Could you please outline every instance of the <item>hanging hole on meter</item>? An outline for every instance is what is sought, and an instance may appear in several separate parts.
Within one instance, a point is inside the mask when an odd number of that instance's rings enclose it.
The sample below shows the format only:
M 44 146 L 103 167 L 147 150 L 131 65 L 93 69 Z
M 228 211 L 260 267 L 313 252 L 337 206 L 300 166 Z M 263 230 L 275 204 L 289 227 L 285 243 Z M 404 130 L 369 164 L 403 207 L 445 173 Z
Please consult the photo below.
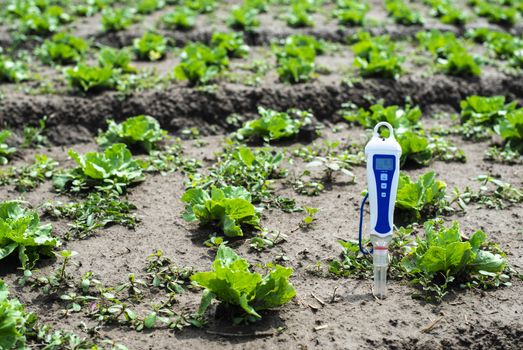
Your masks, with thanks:
M 390 129 L 385 125 L 380 125 L 378 129 L 378 135 L 384 140 L 390 136 Z

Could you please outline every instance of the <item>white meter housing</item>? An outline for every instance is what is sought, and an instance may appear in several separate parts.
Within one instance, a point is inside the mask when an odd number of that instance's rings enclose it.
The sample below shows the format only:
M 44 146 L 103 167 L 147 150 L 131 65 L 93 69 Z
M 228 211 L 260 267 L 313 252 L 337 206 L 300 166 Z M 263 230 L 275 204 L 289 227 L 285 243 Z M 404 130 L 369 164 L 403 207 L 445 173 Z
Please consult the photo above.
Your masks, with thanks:
M 367 172 L 368 194 L 370 209 L 370 232 L 371 236 L 378 236 L 375 238 L 384 238 L 390 236 L 393 231 L 393 218 L 400 168 L 401 147 L 395 138 L 392 126 L 386 122 L 380 122 L 375 126 L 372 137 L 365 148 L 365 152 L 367 163 Z M 383 125 L 389 129 L 389 136 L 386 138 L 380 137 L 379 130 Z

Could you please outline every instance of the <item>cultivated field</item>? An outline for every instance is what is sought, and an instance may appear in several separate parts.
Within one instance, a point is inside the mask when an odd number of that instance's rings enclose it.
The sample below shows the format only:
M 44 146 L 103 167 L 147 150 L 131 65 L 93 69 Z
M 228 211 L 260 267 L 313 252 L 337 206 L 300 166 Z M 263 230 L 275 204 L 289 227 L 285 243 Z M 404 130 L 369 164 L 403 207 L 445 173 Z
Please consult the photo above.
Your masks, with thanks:
M 519 349 L 523 336 L 523 280 L 523 2 L 519 0 L 365 0 L 140 0 L 0 0 L 0 349 L 281 349 Z M 403 151 L 386 299 L 379 300 L 372 295 L 372 258 L 359 253 L 357 241 L 360 204 L 367 187 L 364 148 L 375 124 L 383 120 L 392 124 Z M 368 228 L 369 209 L 365 208 L 364 233 Z

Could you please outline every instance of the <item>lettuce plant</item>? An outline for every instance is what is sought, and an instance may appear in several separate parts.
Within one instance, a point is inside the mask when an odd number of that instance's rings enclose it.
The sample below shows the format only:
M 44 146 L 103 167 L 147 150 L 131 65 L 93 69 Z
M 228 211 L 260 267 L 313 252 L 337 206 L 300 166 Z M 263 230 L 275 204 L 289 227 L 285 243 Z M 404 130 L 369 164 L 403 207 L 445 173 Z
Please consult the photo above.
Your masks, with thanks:
M 413 131 L 407 130 L 399 134 L 398 132 L 397 139 L 402 149 L 401 165 L 408 164 L 419 166 L 426 166 L 433 160 L 435 155 L 429 140 L 423 130 Z
M 126 49 L 116 49 L 109 47 L 103 47 L 100 51 L 98 57 L 98 62 L 101 67 L 109 67 L 113 69 L 120 69 L 124 73 L 135 73 L 137 72 L 136 68 L 131 65 L 132 55 L 130 51 Z
M 475 11 L 479 16 L 487 18 L 488 22 L 504 25 L 511 26 L 515 24 L 518 17 L 518 10 L 514 8 L 497 5 L 491 2 L 487 1 L 479 0 L 481 1 L 475 1 Z
M 78 62 L 83 58 L 89 47 L 87 43 L 84 39 L 65 33 L 57 33 L 50 39 L 45 41 L 39 49 L 38 54 L 44 62 L 48 63 L 69 64 Z
M 444 138 L 440 136 L 434 135 L 427 136 L 428 144 L 427 148 L 432 154 L 431 158 L 441 160 L 447 162 L 457 162 L 466 163 L 467 159 L 464 151 L 460 149 L 454 144 L 450 142 Z M 423 151 L 418 154 L 423 154 Z M 427 164 L 425 163 L 418 163 L 419 164 Z
M 368 32 L 360 32 L 354 39 L 356 42 L 352 47 L 356 57 L 354 62 L 354 66 L 360 69 L 361 76 L 370 77 L 379 77 L 396 78 L 401 74 L 402 70 L 401 64 L 403 63 L 404 57 L 395 54 L 395 46 L 390 40 L 389 36 L 382 36 L 372 37 Z
M 191 29 L 195 26 L 197 13 L 189 8 L 185 7 L 179 7 L 172 11 L 166 14 L 161 17 L 161 21 L 165 27 L 171 29 L 186 30 Z
M 479 185 L 479 190 L 473 190 L 467 185 L 463 191 L 461 191 L 456 188 L 454 189 L 451 203 L 457 203 L 461 209 L 466 210 L 467 206 L 471 204 L 477 204 L 484 208 L 501 210 L 505 209 L 523 201 L 523 187 L 520 188 L 493 176 L 482 174 L 475 178 Z
M 346 25 L 363 25 L 365 20 L 366 15 L 369 10 L 369 5 L 365 2 L 358 1 L 354 0 L 339 0 L 336 2 L 337 6 L 336 9 L 333 13 L 334 17 L 337 18 L 339 24 Z
M 134 51 L 138 58 L 145 60 L 154 61 L 162 59 L 165 55 L 167 50 L 167 40 L 161 35 L 149 32 L 147 32 L 140 38 L 134 39 L 133 43 L 133 47 Z
M 0 131 L 0 165 L 4 165 L 8 163 L 8 158 L 13 155 L 16 151 L 16 148 L 12 147 L 5 143 L 8 138 L 12 135 L 11 131 L 10 131 L 6 129 Z
M 101 21 L 103 30 L 107 32 L 115 32 L 124 30 L 128 28 L 135 20 L 135 16 L 134 12 L 128 8 L 107 8 L 102 11 L 102 17 Z
M 187 7 L 199 13 L 209 13 L 213 11 L 217 6 L 217 1 L 215 0 L 185 0 L 184 3 Z
M 523 39 L 519 37 L 503 32 L 497 32 L 493 31 L 488 34 L 486 40 L 488 49 L 492 51 L 498 58 L 503 59 L 513 59 L 515 55 L 523 49 Z
M 29 77 L 28 69 L 26 64 L 19 60 L 13 60 L 8 57 L 4 55 L 0 54 L 0 82 L 12 82 L 16 83 L 28 79 Z
M 45 136 L 46 131 L 46 127 L 47 117 L 42 117 L 38 122 L 38 126 L 32 126 L 30 125 L 24 126 L 22 135 L 23 139 L 20 146 L 23 148 L 37 148 L 48 145 L 48 140 L 46 134 Z
M 487 97 L 472 95 L 461 101 L 460 105 L 461 109 L 461 123 L 474 126 L 479 125 L 492 127 L 504 118 L 510 112 L 515 110 L 518 103 L 514 102 L 506 104 L 504 96 L 497 96 Z
M 295 28 L 310 27 L 314 27 L 314 22 L 312 18 L 309 13 L 310 11 L 309 2 L 305 1 L 295 1 L 290 7 L 289 11 L 286 16 L 286 20 L 288 25 Z
M 523 108 L 519 108 L 519 109 L 509 112 L 506 117 L 500 120 L 499 124 L 494 127 L 494 130 L 501 136 L 505 143 L 505 148 L 519 152 L 521 154 L 523 154 Z
M 468 30 L 465 34 L 467 38 L 472 38 L 475 42 L 480 43 L 485 43 L 491 34 L 496 32 L 486 27 L 480 27 L 472 29 Z
M 244 6 L 234 6 L 231 11 L 230 16 L 227 20 L 228 25 L 232 28 L 236 30 L 252 31 L 260 25 L 260 21 L 257 17 L 259 11 L 255 8 L 243 5 Z
M 430 12 L 432 16 L 440 18 L 441 22 L 447 24 L 461 25 L 465 24 L 468 19 L 468 17 L 460 8 L 453 5 L 452 1 L 448 0 L 424 0 L 425 3 L 432 7 L 432 9 Z
M 110 119 L 108 122 L 108 127 L 107 131 L 99 133 L 97 140 L 97 142 L 101 147 L 106 148 L 116 143 L 123 143 L 129 146 L 138 146 L 147 152 L 149 152 L 155 148 L 156 148 L 158 142 L 162 141 L 167 132 L 161 129 L 160 125 L 156 119 L 150 116 L 142 115 L 138 116 L 132 117 L 119 124 Z
M 107 89 L 112 89 L 115 85 L 115 80 L 113 74 L 113 67 L 109 66 L 97 67 L 99 66 L 91 66 L 81 63 L 73 68 L 70 68 L 65 71 L 66 76 L 71 86 L 85 92 L 95 92 Z
M 81 3 L 74 5 L 73 10 L 75 15 L 83 17 L 88 17 L 92 16 L 97 13 L 106 8 L 114 1 L 112 0 L 88 0 Z
M 211 42 L 211 46 L 215 48 L 219 48 L 225 50 L 230 58 L 231 57 L 241 58 L 246 56 L 249 51 L 249 47 L 245 44 L 242 33 L 224 33 L 216 32 L 212 34 Z
M 52 249 L 60 245 L 60 242 L 52 236 L 52 228 L 50 224 L 45 225 L 41 225 L 39 216 L 35 211 L 27 210 L 21 207 L 20 203 L 15 201 L 0 202 L 0 260 L 5 258 L 16 251 L 18 257 L 23 269 L 31 269 L 41 256 L 52 256 Z
M 278 62 L 277 72 L 279 76 L 279 79 L 283 82 L 294 84 L 298 83 L 305 82 L 311 79 L 312 74 L 314 73 L 315 67 L 314 63 L 301 57 L 290 57 L 286 58 L 281 58 Z
M 58 31 L 62 24 L 69 23 L 72 19 L 70 15 L 64 10 L 64 8 L 57 5 L 41 4 L 41 6 L 32 6 L 30 11 L 22 11 L 20 18 L 18 20 L 18 28 L 23 33 L 39 35 L 47 35 Z
M 461 46 L 461 44 L 456 37 L 454 33 L 450 32 L 442 32 L 438 30 L 432 30 L 430 31 L 424 31 L 416 33 L 416 37 L 421 46 L 437 57 L 444 58 L 448 56 L 450 52 L 456 48 Z
M 385 6 L 387 11 L 393 18 L 396 23 L 406 25 L 420 25 L 424 23 L 424 19 L 420 13 L 409 8 L 409 6 L 402 0 L 385 0 Z
M 242 187 L 227 186 L 222 188 L 213 187 L 210 194 L 205 190 L 201 188 L 192 188 L 187 190 L 183 195 L 181 199 L 187 205 L 183 214 L 183 219 L 189 222 L 198 221 L 201 226 L 209 226 L 217 228 L 227 237 L 232 237 L 243 236 L 243 227 L 248 226 L 253 229 L 260 229 L 260 216 L 251 202 L 252 201 L 250 193 Z
M 296 58 L 300 58 L 304 60 L 313 62 L 316 56 L 317 51 L 319 47 L 312 41 L 308 41 L 305 36 L 292 36 L 283 41 L 282 46 L 273 46 L 273 50 L 276 54 L 277 60 L 295 57 Z
M 150 14 L 164 7 L 165 5 L 165 1 L 161 0 L 139 0 L 136 5 L 136 12 L 140 14 Z
M 504 254 L 496 247 L 486 241 L 487 235 L 480 230 L 473 233 L 467 241 L 463 240 L 462 235 L 458 222 L 454 222 L 446 228 L 442 219 L 427 221 L 424 226 L 425 230 L 425 237 L 417 237 L 416 244 L 401 261 L 402 265 L 412 280 L 413 284 L 422 287 L 423 291 L 428 294 L 428 299 L 433 298 L 439 301 L 447 294 L 448 288 L 452 283 L 461 283 L 466 286 L 486 288 L 507 283 L 509 276 L 502 273 L 508 267 Z
M 103 152 L 89 152 L 84 155 L 80 155 L 73 150 L 69 150 L 69 156 L 76 162 L 77 167 L 63 172 L 54 176 L 53 181 L 54 185 L 58 190 L 63 191 L 79 192 L 94 187 L 101 190 L 112 190 L 122 194 L 127 186 L 143 181 L 144 177 L 140 163 L 132 158 L 132 154 L 127 148 L 125 144 L 118 143 L 110 146 Z
M 479 75 L 481 71 L 479 66 L 475 60 L 467 51 L 461 42 L 451 32 L 443 33 L 437 30 L 433 30 L 429 32 L 420 32 L 417 34 L 417 38 L 421 45 L 437 57 L 438 62 L 441 69 L 449 74 L 460 76 Z
M 272 49 L 276 52 L 277 64 L 277 72 L 281 81 L 292 84 L 304 82 L 310 80 L 315 68 L 316 47 L 301 43 L 295 40 L 287 40 L 282 47 L 275 47 Z
M 468 36 L 472 38 L 477 42 L 484 43 L 490 52 L 494 54 L 498 58 L 504 60 L 508 60 L 511 65 L 517 67 L 523 67 L 523 39 L 505 32 L 495 31 L 485 28 L 477 28 L 468 32 Z
M 349 38 L 352 44 L 352 49 L 357 57 L 366 58 L 370 55 L 371 52 L 384 52 L 388 54 L 392 54 L 395 50 L 395 45 L 388 35 L 372 36 L 369 32 L 361 31 Z
M 289 54 L 297 47 L 308 47 L 314 50 L 316 55 L 320 55 L 324 54 L 327 48 L 327 43 L 322 40 L 318 40 L 314 37 L 309 35 L 295 34 L 289 36 L 282 42 L 283 46 L 282 48 L 275 47 L 276 51 L 277 52 L 281 50 Z
M 261 13 L 266 13 L 268 9 L 268 5 L 270 2 L 270 0 L 244 0 L 243 2 L 243 6 L 254 9 L 260 12 Z
M 23 304 L 18 301 L 20 300 L 13 298 L 9 298 L 9 291 L 4 281 L 0 279 L 0 349 L 26 349 L 26 324 L 32 322 L 35 318 L 34 314 L 28 314 L 25 312 Z
M 311 123 L 312 116 L 309 112 L 297 110 L 290 110 L 286 112 L 280 112 L 273 110 L 260 107 L 258 109 L 259 118 L 246 122 L 236 133 L 236 138 L 240 140 L 245 140 L 254 137 L 260 138 L 267 142 L 291 137 L 297 135 L 302 127 Z
M 522 134 L 522 114 L 523 108 L 517 108 L 517 102 L 505 104 L 505 96 L 499 96 L 485 97 L 479 96 L 470 96 L 461 102 L 461 132 L 465 138 L 481 139 L 488 138 L 493 130 L 504 139 L 506 152 L 516 152 L 520 153 L 523 149 L 521 146 Z
M 481 74 L 481 70 L 478 64 L 472 56 L 463 48 L 456 48 L 449 52 L 447 57 L 443 59 L 439 59 L 439 62 L 442 69 L 449 74 L 459 76 L 477 76 Z
M 288 302 L 297 294 L 289 279 L 294 270 L 279 265 L 267 264 L 268 272 L 264 277 L 256 272 L 251 272 L 249 263 L 234 252 L 231 248 L 221 245 L 218 249 L 216 257 L 212 265 L 212 271 L 197 273 L 191 276 L 191 280 L 201 287 L 205 288 L 198 313 L 202 316 L 214 298 L 230 307 L 241 308 L 243 314 L 236 321 L 246 320 L 253 321 L 261 319 L 260 311 L 281 306 Z
M 401 222 L 406 224 L 418 221 L 423 217 L 429 216 L 441 210 L 445 204 L 446 185 L 444 182 L 436 180 L 434 171 L 430 171 L 420 176 L 416 182 L 413 182 L 409 176 L 400 172 L 397 195 L 395 206 L 396 211 L 395 216 L 399 217 Z
M 175 68 L 175 77 L 180 80 L 189 80 L 190 83 L 194 85 L 204 85 L 208 83 L 218 75 L 223 70 L 227 67 L 229 62 L 227 56 L 227 52 L 221 48 L 212 48 L 200 43 L 193 43 L 186 46 L 183 50 L 181 57 L 182 62 Z
M 402 71 L 402 67 L 401 65 L 405 59 L 403 56 L 389 55 L 378 52 L 371 52 L 367 59 L 356 57 L 354 65 L 360 69 L 360 74 L 364 77 L 376 77 L 393 78 L 395 79 L 399 77 Z

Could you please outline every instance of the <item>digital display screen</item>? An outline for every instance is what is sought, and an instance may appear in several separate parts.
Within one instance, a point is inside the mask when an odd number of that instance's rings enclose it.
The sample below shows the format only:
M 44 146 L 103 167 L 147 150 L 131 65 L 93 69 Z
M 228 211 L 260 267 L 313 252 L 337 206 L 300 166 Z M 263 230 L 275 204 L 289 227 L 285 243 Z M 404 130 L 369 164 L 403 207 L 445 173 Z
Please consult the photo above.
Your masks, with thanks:
M 380 170 L 387 171 L 393 170 L 394 166 L 394 159 L 392 158 L 376 158 L 375 161 L 375 166 L 376 170 Z

